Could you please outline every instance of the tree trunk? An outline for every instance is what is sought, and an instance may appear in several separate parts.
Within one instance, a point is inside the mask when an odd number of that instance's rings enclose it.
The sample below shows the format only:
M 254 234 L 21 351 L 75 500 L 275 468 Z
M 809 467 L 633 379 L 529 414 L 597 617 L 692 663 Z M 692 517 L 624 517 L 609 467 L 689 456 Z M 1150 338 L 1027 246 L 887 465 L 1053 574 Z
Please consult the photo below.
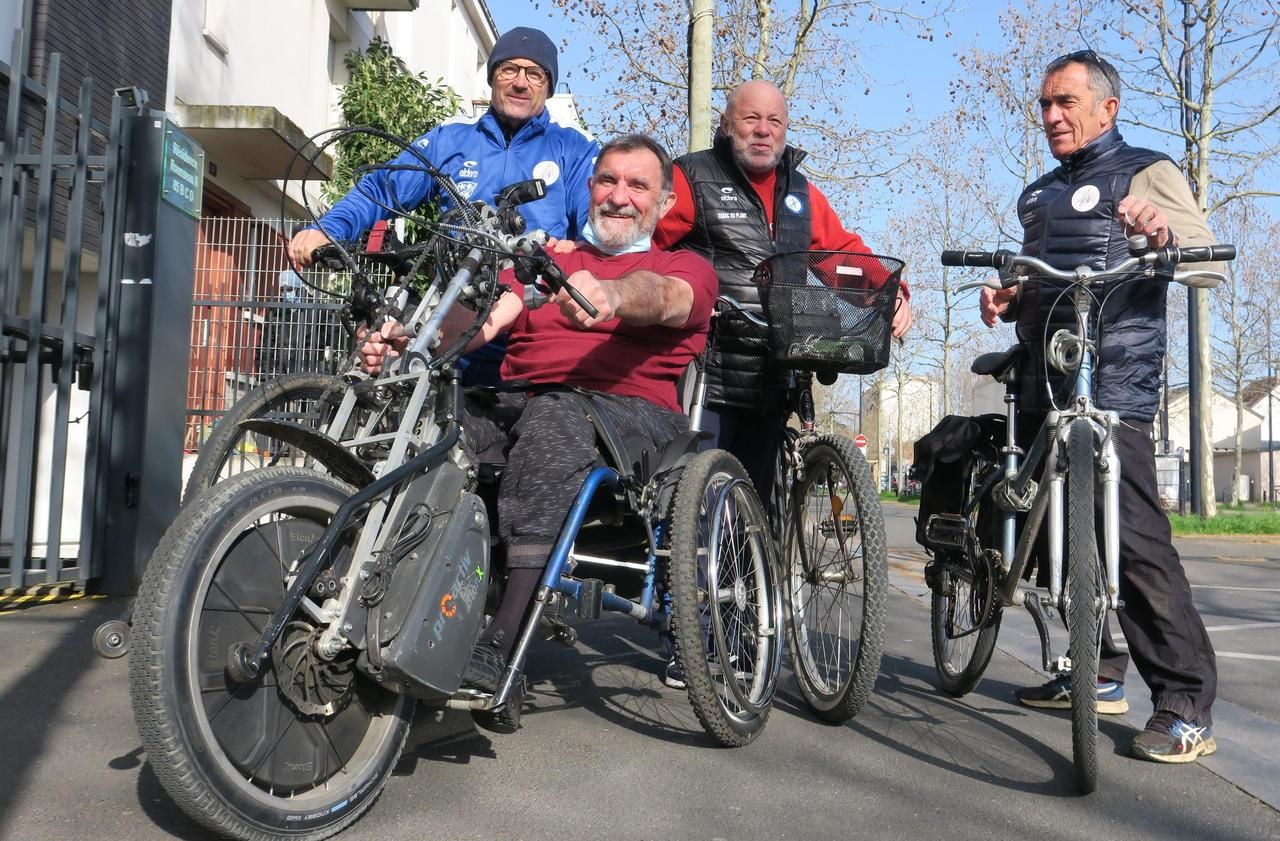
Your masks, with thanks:
M 710 148 L 712 141 L 711 115 L 712 49 L 714 22 L 714 0 L 694 0 L 690 19 L 689 58 L 689 127 L 688 152 Z

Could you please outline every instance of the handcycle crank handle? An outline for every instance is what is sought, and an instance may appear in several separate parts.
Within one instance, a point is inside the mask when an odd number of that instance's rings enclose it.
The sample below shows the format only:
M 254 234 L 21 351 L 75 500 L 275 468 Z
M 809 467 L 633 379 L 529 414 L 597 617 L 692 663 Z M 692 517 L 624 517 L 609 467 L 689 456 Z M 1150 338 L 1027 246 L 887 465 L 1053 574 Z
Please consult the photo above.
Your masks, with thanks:
M 546 281 L 552 292 L 563 288 L 578 305 L 592 318 L 598 317 L 599 312 L 581 292 L 568 283 L 567 277 L 561 268 L 544 252 L 544 261 L 540 268 L 540 273 Z M 528 293 L 526 293 L 526 302 L 528 302 Z

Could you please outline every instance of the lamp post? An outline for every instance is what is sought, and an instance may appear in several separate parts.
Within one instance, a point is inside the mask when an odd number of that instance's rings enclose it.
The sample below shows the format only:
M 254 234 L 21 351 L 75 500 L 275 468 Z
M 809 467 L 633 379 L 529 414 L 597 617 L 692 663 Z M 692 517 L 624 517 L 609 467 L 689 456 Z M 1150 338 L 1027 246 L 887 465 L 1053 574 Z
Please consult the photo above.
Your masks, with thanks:
M 1268 397 L 1268 432 L 1267 436 L 1268 444 L 1268 505 L 1275 505 L 1275 471 L 1274 458 L 1275 448 L 1273 428 L 1273 399 L 1276 385 L 1275 381 L 1274 358 L 1272 354 L 1271 335 L 1271 319 L 1267 318 L 1267 355 L 1268 373 L 1267 377 Z

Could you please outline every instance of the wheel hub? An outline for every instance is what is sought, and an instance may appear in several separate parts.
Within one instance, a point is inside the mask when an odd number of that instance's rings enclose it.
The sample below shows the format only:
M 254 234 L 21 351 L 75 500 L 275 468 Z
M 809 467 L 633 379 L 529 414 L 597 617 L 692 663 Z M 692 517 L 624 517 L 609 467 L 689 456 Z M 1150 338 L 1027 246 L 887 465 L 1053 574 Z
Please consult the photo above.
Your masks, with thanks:
M 736 607 L 740 610 L 745 610 L 747 607 L 747 587 L 744 579 L 739 578 L 734 584 L 733 589 L 733 597 Z
M 272 661 L 281 695 L 302 715 L 331 716 L 343 709 L 352 696 L 355 674 L 353 662 L 350 658 L 328 660 L 320 657 L 316 652 L 316 644 L 323 630 L 300 620 L 287 624 L 272 651 Z

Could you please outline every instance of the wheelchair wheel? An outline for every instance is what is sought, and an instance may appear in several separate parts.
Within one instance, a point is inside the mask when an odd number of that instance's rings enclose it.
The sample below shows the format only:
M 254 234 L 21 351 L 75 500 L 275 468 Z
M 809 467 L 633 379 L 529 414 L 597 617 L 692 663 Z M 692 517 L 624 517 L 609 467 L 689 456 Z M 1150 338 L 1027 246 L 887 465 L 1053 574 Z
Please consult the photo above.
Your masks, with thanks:
M 322 373 L 302 372 L 285 375 L 262 384 L 235 403 L 216 424 L 210 436 L 201 444 L 198 456 L 188 480 L 183 498 L 184 503 L 200 492 L 231 476 L 256 468 L 291 465 L 306 466 L 307 457 L 292 446 L 263 433 L 247 431 L 239 426 L 242 420 L 264 418 L 297 422 L 319 429 L 327 424 L 341 400 L 345 385 L 339 377 Z
M 302 609 L 291 618 L 258 678 L 237 684 L 226 672 L 227 653 L 233 645 L 254 640 L 283 598 L 291 566 L 318 537 L 337 508 L 353 489 L 328 475 L 287 466 L 256 471 L 229 478 L 204 497 L 204 503 L 184 509 L 167 532 L 150 561 L 136 601 L 129 667 L 130 694 L 135 718 L 149 762 L 167 793 L 189 816 L 216 832 L 240 839 L 321 839 L 347 827 L 371 806 L 387 780 L 407 737 L 413 700 L 386 691 L 358 672 L 351 652 L 326 660 L 314 656 L 312 644 L 322 628 Z M 350 556 L 351 537 L 342 542 L 333 568 L 340 576 Z
M 787 601 L 792 659 L 799 686 L 811 711 L 819 718 L 830 723 L 844 722 L 858 713 L 874 687 L 881 660 L 888 588 L 886 544 L 882 511 L 867 462 L 852 442 L 840 436 L 822 436 L 803 449 L 801 477 L 792 483 L 784 541 L 787 563 Z
M 769 713 L 782 657 L 781 595 L 776 582 L 773 543 L 767 518 L 744 469 L 734 457 L 722 450 L 710 450 L 695 457 L 683 470 L 674 495 L 670 525 L 668 584 L 672 602 L 672 633 L 692 708 L 707 732 L 725 746 L 748 745 L 764 728 Z

